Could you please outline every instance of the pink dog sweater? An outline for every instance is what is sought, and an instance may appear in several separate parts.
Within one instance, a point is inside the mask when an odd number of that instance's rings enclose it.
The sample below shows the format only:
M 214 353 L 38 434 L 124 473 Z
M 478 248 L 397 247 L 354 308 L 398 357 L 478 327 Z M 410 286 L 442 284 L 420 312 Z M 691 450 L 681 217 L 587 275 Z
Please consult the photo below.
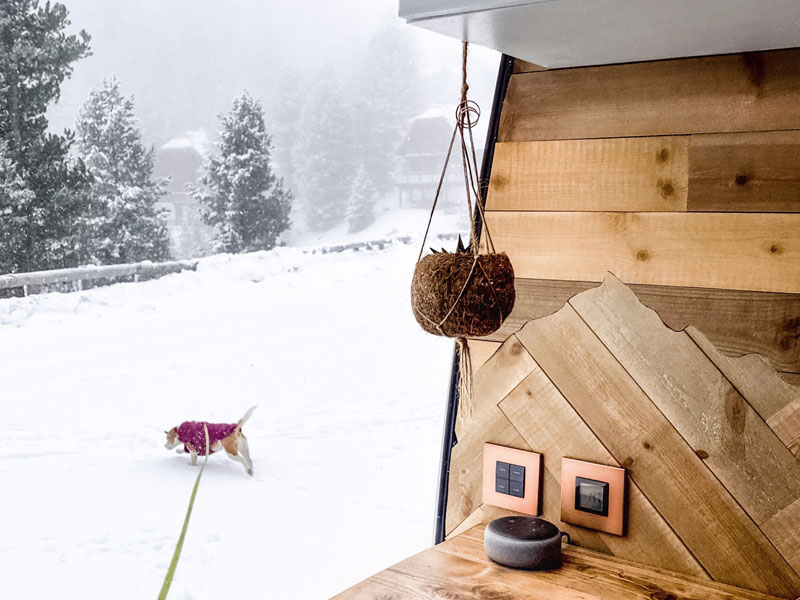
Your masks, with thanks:
M 198 455 L 204 456 L 206 452 L 205 443 L 205 436 L 204 425 L 206 425 L 208 430 L 209 440 L 211 448 L 217 443 L 232 433 L 236 428 L 238 424 L 215 424 L 204 422 L 192 422 L 183 422 L 178 428 L 178 440 L 184 444 L 184 452 L 189 453 L 188 445 L 190 444 Z M 209 454 L 215 452 L 210 449 Z

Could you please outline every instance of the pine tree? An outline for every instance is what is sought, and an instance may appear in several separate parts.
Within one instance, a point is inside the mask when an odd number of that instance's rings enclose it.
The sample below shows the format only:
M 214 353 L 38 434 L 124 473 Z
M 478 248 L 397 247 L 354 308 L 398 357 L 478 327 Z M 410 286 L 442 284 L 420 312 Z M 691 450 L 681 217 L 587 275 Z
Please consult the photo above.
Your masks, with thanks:
M 347 200 L 350 194 L 351 181 L 358 164 L 357 159 L 359 152 L 356 141 L 357 130 L 353 107 L 346 106 L 338 89 L 330 80 L 322 79 L 313 91 L 304 111 L 300 127 L 301 133 L 295 160 L 299 183 L 299 193 L 306 207 L 305 218 L 308 227 L 315 231 L 324 231 L 340 223 L 345 217 Z
M 35 195 L 27 186 L 17 169 L 8 152 L 8 144 L 0 141 L 0 273 L 11 273 L 19 271 L 25 259 L 21 252 L 25 248 L 24 237 L 26 222 L 25 216 L 28 212 L 30 206 L 35 200 Z
M 218 153 L 208 158 L 203 167 L 204 173 L 200 180 L 200 186 L 192 189 L 193 196 L 201 203 L 204 221 L 215 228 L 217 233 L 213 246 L 214 251 L 238 253 L 272 249 L 281 233 L 288 229 L 292 195 L 283 189 L 283 182 L 274 174 L 271 162 L 272 142 L 265 128 L 263 107 L 246 92 L 235 99 L 229 113 L 220 116 L 221 126 Z
M 350 233 L 361 231 L 374 222 L 374 210 L 376 198 L 378 194 L 377 190 L 371 180 L 362 164 L 359 168 L 353 181 L 353 185 L 351 193 L 347 203 L 347 215 L 348 229 Z
M 1 262 L 4 270 L 24 271 L 75 266 L 86 257 L 81 245 L 84 202 L 88 179 L 81 163 L 70 158 L 69 153 L 73 138 L 69 131 L 61 135 L 48 134 L 45 113 L 49 104 L 59 99 L 61 83 L 72 73 L 72 63 L 89 54 L 89 36 L 83 31 L 76 35 L 67 35 L 65 31 L 69 23 L 67 9 L 59 3 L 40 5 L 39 0 L 4 0 L 0 5 L 0 140 L 3 144 L 4 169 L 17 191 L 24 189 L 24 194 L 4 192 L 0 228 L 5 232 L 13 229 L 13 235 L 3 237 Z
M 143 145 L 133 110 L 133 100 L 122 95 L 118 80 L 113 77 L 104 82 L 103 88 L 90 93 L 80 112 L 77 128 L 79 151 L 92 178 L 89 211 L 86 219 L 85 246 L 91 262 L 98 264 L 117 264 L 146 260 L 161 261 L 169 258 L 169 237 L 163 213 L 156 210 L 155 204 L 165 193 L 166 181 L 153 180 L 154 150 Z
M 407 29 L 391 26 L 382 29 L 373 34 L 354 82 L 359 120 L 361 154 L 367 174 L 382 196 L 394 188 L 395 153 L 407 130 L 409 119 L 422 110 L 423 105 L 416 59 L 416 48 Z

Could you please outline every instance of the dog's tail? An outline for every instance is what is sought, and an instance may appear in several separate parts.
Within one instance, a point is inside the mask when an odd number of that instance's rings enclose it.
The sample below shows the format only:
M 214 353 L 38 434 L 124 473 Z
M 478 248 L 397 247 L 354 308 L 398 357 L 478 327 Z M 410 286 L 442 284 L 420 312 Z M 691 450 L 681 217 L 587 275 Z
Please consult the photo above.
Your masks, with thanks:
M 257 407 L 257 405 L 253 405 L 250 409 L 249 408 L 243 417 L 238 421 L 237 425 L 241 428 L 241 427 L 251 416 L 253 412 Z

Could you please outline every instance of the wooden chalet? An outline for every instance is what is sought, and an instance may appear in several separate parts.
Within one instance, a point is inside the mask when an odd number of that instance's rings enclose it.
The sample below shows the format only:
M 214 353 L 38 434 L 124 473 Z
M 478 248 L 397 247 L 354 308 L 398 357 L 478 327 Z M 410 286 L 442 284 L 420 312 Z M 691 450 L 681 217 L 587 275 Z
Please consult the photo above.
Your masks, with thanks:
M 487 338 L 471 340 L 474 399 L 471 415 L 459 410 L 457 392 L 451 394 L 444 444 L 436 546 L 373 576 L 336 597 L 342 600 L 517 599 L 759 599 L 800 597 L 800 3 L 795 0 L 539 0 L 400 0 L 400 14 L 411 24 L 503 52 L 481 175 L 487 180 L 486 217 L 497 249 L 507 252 L 515 268 L 517 305 L 501 329 Z M 542 571 L 515 570 L 491 562 L 484 551 L 482 532 L 487 522 L 512 512 L 483 501 L 484 444 L 488 443 L 542 454 L 539 515 L 571 535 L 560 568 Z M 563 458 L 626 469 L 623 535 L 563 520 Z

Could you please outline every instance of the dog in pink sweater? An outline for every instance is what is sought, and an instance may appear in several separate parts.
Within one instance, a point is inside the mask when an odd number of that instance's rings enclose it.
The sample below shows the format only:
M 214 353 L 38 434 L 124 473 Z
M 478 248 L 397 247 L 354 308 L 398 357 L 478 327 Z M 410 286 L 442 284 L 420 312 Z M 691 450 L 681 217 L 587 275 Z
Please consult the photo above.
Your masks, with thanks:
M 178 453 L 189 453 L 191 457 L 191 464 L 196 466 L 198 457 L 206 455 L 206 443 L 205 432 L 207 427 L 209 442 L 209 455 L 220 450 L 224 450 L 230 458 L 242 463 L 249 475 L 253 475 L 253 466 L 249 451 L 247 439 L 241 431 L 242 426 L 250 417 L 256 407 L 252 406 L 237 423 L 225 424 L 191 421 L 185 422 L 165 432 L 167 436 L 165 447 L 170 450 L 183 443 L 183 449 Z

